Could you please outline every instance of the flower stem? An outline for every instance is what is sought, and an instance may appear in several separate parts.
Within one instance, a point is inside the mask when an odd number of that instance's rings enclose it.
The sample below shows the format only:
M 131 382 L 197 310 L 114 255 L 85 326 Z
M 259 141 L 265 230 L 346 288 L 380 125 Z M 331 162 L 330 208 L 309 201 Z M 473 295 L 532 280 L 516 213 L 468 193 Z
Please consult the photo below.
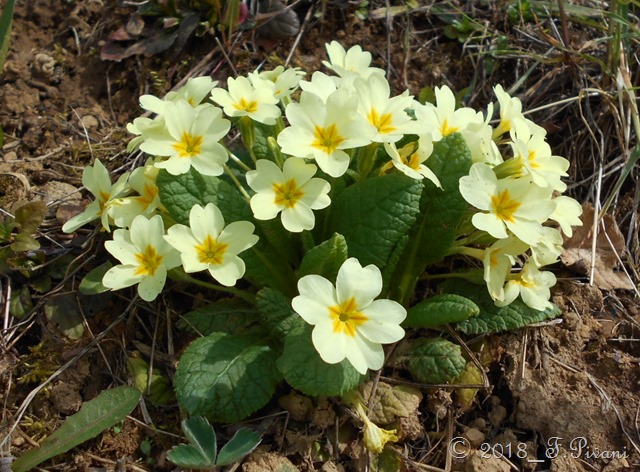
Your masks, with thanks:
M 199 286 L 213 290 L 219 291 L 231 294 L 236 296 L 251 304 L 255 304 L 255 296 L 252 294 L 236 288 L 234 287 L 228 287 L 216 284 L 209 283 L 198 279 L 189 275 L 185 273 L 185 274 L 180 276 L 181 279 Z
M 476 248 L 472 248 L 464 246 L 454 246 L 449 249 L 449 254 L 457 254 L 466 255 L 475 258 L 479 260 L 484 260 L 484 255 L 485 251 L 481 249 Z
M 424 280 L 445 279 L 456 279 L 454 278 L 469 279 L 469 274 L 464 272 L 456 272 L 454 273 L 432 274 L 424 274 L 419 277 L 419 280 Z
M 225 164 L 223 164 L 223 166 L 225 170 L 239 190 L 245 199 L 249 202 L 251 198 L 233 173 L 231 169 Z
M 361 150 L 359 157 L 358 164 L 359 179 L 364 180 L 370 173 L 375 163 L 375 158 L 378 147 L 378 143 L 372 142 Z
M 238 127 L 240 130 L 243 142 L 246 148 L 249 152 L 254 162 L 256 162 L 256 157 L 253 148 L 255 144 L 255 130 L 253 122 L 248 116 L 241 116 L 238 122 Z
M 240 167 L 246 172 L 253 170 L 247 165 L 239 158 L 228 149 L 227 148 L 227 152 L 230 158 Z

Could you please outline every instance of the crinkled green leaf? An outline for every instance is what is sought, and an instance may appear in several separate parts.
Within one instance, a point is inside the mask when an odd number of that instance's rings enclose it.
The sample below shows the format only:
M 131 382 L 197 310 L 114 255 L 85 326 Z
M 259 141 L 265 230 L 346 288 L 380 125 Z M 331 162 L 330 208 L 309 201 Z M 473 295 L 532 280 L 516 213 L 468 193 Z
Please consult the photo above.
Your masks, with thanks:
M 286 380 L 290 385 L 303 393 L 314 396 L 337 396 L 355 388 L 365 379 L 367 375 L 361 375 L 346 359 L 336 364 L 327 364 L 320 357 L 313 345 L 311 337 L 312 327 L 306 324 L 300 329 L 294 330 L 286 336 L 284 344 L 284 351 L 277 363 Z
M 136 388 L 124 386 L 103 391 L 94 399 L 83 404 L 79 412 L 67 418 L 60 428 L 55 431 L 42 442 L 39 447 L 24 454 L 12 464 L 12 471 L 17 472 L 25 472 L 32 469 L 43 461 L 63 453 L 95 436 L 123 420 L 133 409 L 137 404 L 140 398 L 140 392 Z
M 301 278 L 306 275 L 313 274 L 319 275 L 331 281 L 335 281 L 337 276 L 338 270 L 348 257 L 348 250 L 346 241 L 344 237 L 337 232 L 330 239 L 321 243 L 306 253 L 300 265 L 298 276 Z
M 182 224 L 189 225 L 189 216 L 191 208 L 197 204 L 204 206 L 209 203 L 213 203 L 218 206 L 223 215 L 226 224 L 236 221 L 251 219 L 252 213 L 248 204 L 235 187 L 216 177 L 202 175 L 192 168 L 187 173 L 179 175 L 173 175 L 163 170 L 158 173 L 157 184 L 161 201 L 175 221 Z
M 477 304 L 480 310 L 478 315 L 467 320 L 456 324 L 455 328 L 467 334 L 480 334 L 493 333 L 520 328 L 533 323 L 537 323 L 555 318 L 561 314 L 561 310 L 556 305 L 544 311 L 536 310 L 526 305 L 521 299 L 517 299 L 506 307 L 497 307 L 488 293 L 485 285 L 475 285 L 462 280 L 456 280 L 455 283 L 449 281 L 443 285 L 448 292 L 456 293 L 471 299 Z
M 107 261 L 89 272 L 82 280 L 79 286 L 79 291 L 84 295 L 93 295 L 105 292 L 111 290 L 102 284 L 102 279 L 104 275 L 112 266 L 111 262 Z
M 459 192 L 459 178 L 468 174 L 471 164 L 470 153 L 465 141 L 458 132 L 434 143 L 434 149 L 426 164 L 440 180 L 443 189 L 438 188 L 430 181 L 425 182 L 420 201 L 420 214 L 410 233 L 410 238 L 391 284 L 392 298 L 406 304 L 410 298 L 418 276 L 422 274 L 427 266 L 439 261 L 446 256 L 454 240 L 456 228 L 470 207 Z
M 299 263 L 298 248 L 298 242 L 295 234 L 288 231 L 283 227 L 279 217 L 269 220 L 259 220 L 255 221 L 256 225 L 259 229 L 259 233 L 275 251 L 277 255 L 290 263 L 295 264 Z
M 383 288 L 381 293 L 385 294 L 389 292 L 390 284 L 392 282 L 392 278 L 402 258 L 403 253 L 409 241 L 409 235 L 404 235 L 397 243 L 389 257 L 386 267 L 382 270 L 383 284 Z
M 390 424 L 395 422 L 400 418 L 410 417 L 418 414 L 418 409 L 423 397 L 421 392 L 417 389 L 409 386 L 401 385 L 393 386 L 381 381 L 377 383 L 375 391 L 375 399 L 370 404 L 369 400 L 373 386 L 372 382 L 365 384 L 363 391 L 364 397 L 367 403 L 371 405 L 368 411 L 368 416 L 370 420 L 377 424 L 382 425 Z
M 260 314 L 255 308 L 242 305 L 233 300 L 224 299 L 197 309 L 186 314 L 178 323 L 178 328 L 186 330 L 191 330 L 201 335 L 206 336 L 215 332 L 224 332 L 230 334 L 243 334 L 254 324 L 258 321 Z
M 291 305 L 291 300 L 275 289 L 265 288 L 258 292 L 256 299 L 256 306 L 261 315 L 261 321 L 272 331 L 281 336 L 285 336 L 293 330 L 302 328 L 305 324 L 301 317 L 294 311 Z
M 390 174 L 364 180 L 349 187 L 338 195 L 330 208 L 330 229 L 344 236 L 349 250 L 349 256 L 357 258 L 363 266 L 373 264 L 382 269 L 386 266 L 394 249 L 403 236 L 408 233 L 420 213 L 419 202 L 423 187 L 422 182 L 400 174 Z
M 254 130 L 254 144 L 252 149 L 256 159 L 267 159 L 273 161 L 274 157 L 269 149 L 267 141 L 268 137 L 274 136 L 274 126 L 267 125 L 254 121 L 253 120 Z
M 462 372 L 466 365 L 466 361 L 462 355 L 460 346 L 442 338 L 434 338 L 426 340 L 420 340 L 416 341 L 410 352 L 409 363 L 409 369 L 414 378 L 419 382 L 429 384 L 440 384 L 445 383 L 457 377 Z
M 220 451 L 217 461 L 217 466 L 223 466 L 233 464 L 252 452 L 261 442 L 261 436 L 256 432 L 246 428 L 242 428 L 236 432 L 236 433 Z
M 272 396 L 281 376 L 275 366 L 276 356 L 270 347 L 261 343 L 257 337 L 234 335 L 219 332 L 194 340 L 184 352 L 180 360 L 174 379 L 176 395 L 181 406 L 191 415 L 203 415 L 214 421 L 230 423 L 240 421 L 266 404 Z
M 404 323 L 405 327 L 421 328 L 419 327 L 434 328 L 449 323 L 453 323 L 463 321 L 477 315 L 481 311 L 475 303 L 468 299 L 459 295 L 451 294 L 441 294 L 430 298 L 410 308 L 407 313 L 407 317 Z
M 28 235 L 35 233 L 37 229 L 43 221 L 47 211 L 46 205 L 43 201 L 37 200 L 38 201 L 27 202 L 21 205 L 16 209 L 14 210 L 15 222 L 19 224 L 20 226 L 21 233 Z

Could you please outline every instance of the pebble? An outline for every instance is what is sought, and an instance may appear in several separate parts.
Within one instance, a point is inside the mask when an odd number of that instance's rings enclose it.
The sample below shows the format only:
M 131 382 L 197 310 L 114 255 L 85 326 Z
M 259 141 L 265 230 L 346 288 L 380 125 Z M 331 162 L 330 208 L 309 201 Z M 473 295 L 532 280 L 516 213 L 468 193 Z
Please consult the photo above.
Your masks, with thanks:
M 469 442 L 472 447 L 476 448 L 485 441 L 486 437 L 484 433 L 475 428 L 468 428 L 463 435 Z
M 81 118 L 81 120 L 84 126 L 88 129 L 97 129 L 99 125 L 98 121 L 94 116 L 90 115 L 86 115 Z
M 3 158 L 5 162 L 9 162 L 17 160 L 18 157 L 16 152 L 12 151 L 10 151 L 3 154 Z

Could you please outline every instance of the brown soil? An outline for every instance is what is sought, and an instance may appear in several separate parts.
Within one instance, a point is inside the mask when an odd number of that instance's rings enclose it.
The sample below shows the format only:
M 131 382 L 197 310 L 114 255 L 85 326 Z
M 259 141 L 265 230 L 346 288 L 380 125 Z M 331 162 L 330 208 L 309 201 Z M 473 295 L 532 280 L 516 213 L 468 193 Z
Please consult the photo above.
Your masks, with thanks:
M 493 453 L 473 452 L 469 457 L 449 464 L 453 469 L 476 472 L 507 470 L 599 471 L 640 470 L 638 419 L 639 408 L 640 312 L 631 292 L 600 289 L 569 278 L 556 287 L 554 301 L 562 310 L 561 322 L 519 330 L 492 339 L 495 355 L 488 374 L 493 388 L 480 392 L 472 409 L 465 411 L 454 403 L 446 391 L 423 391 L 425 398 L 413 423 L 403 426 L 406 439 L 396 447 L 406 459 L 405 470 L 429 470 L 424 465 L 445 467 L 446 438 L 464 436 L 476 447 L 485 442 L 494 446 Z M 128 138 L 123 126 L 140 114 L 136 98 L 145 91 L 161 95 L 216 45 L 193 42 L 178 58 L 161 55 L 149 58 L 135 56 L 118 63 L 99 59 L 101 41 L 124 22 L 132 10 L 97 0 L 76 2 L 45 0 L 38 2 L 17 2 L 9 56 L 0 79 L 0 122 L 6 139 L 0 155 L 0 207 L 8 212 L 16 201 L 42 199 L 51 206 L 39 238 L 63 273 L 70 260 L 53 251 L 59 246 L 74 255 L 102 257 L 99 247 L 80 247 L 86 238 L 75 239 L 71 248 L 60 230 L 60 224 L 80 201 L 81 168 L 98 156 L 113 169 L 133 163 L 125 150 Z M 321 20 L 309 22 L 291 62 L 308 70 L 320 69 L 326 40 L 336 39 L 374 52 L 376 66 L 389 68 L 390 83 L 399 90 L 407 86 L 416 96 L 423 86 L 447 83 L 457 90 L 477 81 L 512 83 L 525 67 L 515 59 L 505 59 L 491 71 L 464 50 L 460 42 L 444 38 L 439 20 L 425 12 L 399 16 L 388 23 L 383 19 L 358 20 L 352 9 L 329 5 Z M 52 279 L 54 290 L 30 291 L 37 315 L 26 325 L 7 332 L 0 353 L 0 381 L 4 399 L 1 426 L 6 426 L 26 395 L 102 333 L 125 307 L 127 301 L 112 295 L 88 298 L 74 295 L 84 268 L 77 277 Z M 155 332 L 166 333 L 166 309 L 160 306 L 157 313 L 140 308 L 112 330 L 37 395 L 1 456 L 16 456 L 36 445 L 82 404 L 106 388 L 127 383 L 126 360 L 131 351 L 149 349 Z M 242 466 L 245 471 L 306 470 L 365 470 L 366 462 L 356 426 L 342 408 L 326 398 L 315 402 L 303 397 L 285 405 L 292 417 L 287 421 L 276 401 L 264 410 L 264 417 L 252 423 L 266 430 L 264 443 Z M 147 411 L 139 408 L 120 426 L 47 463 L 44 470 L 171 470 L 163 454 L 178 440 L 164 431 L 180 435 L 178 407 L 155 408 L 147 404 Z M 293 48 L 293 38 L 282 41 L 253 40 L 248 32 L 231 52 L 231 60 L 240 72 L 250 70 L 268 56 L 267 66 L 280 64 Z M 78 341 L 69 341 L 43 311 L 45 301 L 69 294 L 85 331 Z M 528 103 L 532 106 L 569 87 L 561 70 L 548 65 L 529 79 Z M 159 335 L 160 368 L 171 374 L 181 339 L 173 347 Z M 575 126 L 575 117 L 568 114 L 547 123 L 553 140 L 560 142 L 565 132 Z M 216 68 L 215 78 L 221 80 L 232 71 L 218 50 L 209 63 L 208 72 Z M 475 107 L 489 100 L 488 87 L 477 87 L 469 98 Z M 10 285 L 15 295 L 26 280 L 2 278 L 3 286 Z M 496 456 L 497 445 L 511 452 L 511 464 Z M 519 446 L 540 463 L 528 462 L 515 455 Z M 411 35 L 411 55 L 403 49 L 404 33 Z M 233 432 L 221 428 L 222 438 Z M 192 295 L 192 305 L 198 304 L 198 295 Z M 391 65 L 385 60 L 388 45 Z

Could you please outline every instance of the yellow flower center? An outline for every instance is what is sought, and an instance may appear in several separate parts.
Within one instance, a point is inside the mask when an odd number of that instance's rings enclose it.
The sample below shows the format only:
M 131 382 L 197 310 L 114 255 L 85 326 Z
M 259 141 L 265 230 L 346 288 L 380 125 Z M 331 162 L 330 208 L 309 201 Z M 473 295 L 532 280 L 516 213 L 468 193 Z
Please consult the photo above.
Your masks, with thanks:
M 498 194 L 491 197 L 492 207 L 493 213 L 500 219 L 504 221 L 513 222 L 515 221 L 513 217 L 514 214 L 521 205 L 521 203 L 511 198 L 508 190 L 504 190 Z
M 143 193 L 139 196 L 134 199 L 144 206 L 147 207 L 153 202 L 158 193 L 158 189 L 156 185 L 145 184 Z
M 135 254 L 135 257 L 139 265 L 135 272 L 135 275 L 154 276 L 157 269 L 162 263 L 164 257 L 158 254 L 153 246 L 149 244 L 143 252 Z
M 258 108 L 258 104 L 256 100 L 248 102 L 245 98 L 241 98 L 240 100 L 233 105 L 235 109 L 249 113 L 255 113 Z
M 397 128 L 391 125 L 392 119 L 392 114 L 388 113 L 380 115 L 376 109 L 372 108 L 367 116 L 368 121 L 374 126 L 375 126 L 379 133 L 384 134 L 393 133 Z
M 459 131 L 459 127 L 451 126 L 450 125 L 448 119 L 447 120 L 446 117 L 441 126 L 441 134 L 445 137 L 450 135 L 458 131 Z
M 411 155 L 406 163 L 411 169 L 418 171 L 420 168 L 421 163 L 420 162 L 420 158 L 417 153 L 416 153 L 411 154 Z
M 295 179 L 291 179 L 283 184 L 273 184 L 273 188 L 275 195 L 274 203 L 279 206 L 283 206 L 287 208 L 293 208 L 305 193 L 298 187 Z
M 535 169 L 540 167 L 538 163 L 536 161 L 536 151 L 529 151 L 528 158 L 529 163 L 531 168 Z
M 110 193 L 104 191 L 100 191 L 98 196 L 99 202 L 100 213 L 101 215 L 104 210 L 105 204 L 108 202 L 111 197 Z
M 321 127 L 316 125 L 314 129 L 314 134 L 315 140 L 310 144 L 315 148 L 319 149 L 327 154 L 332 154 L 345 139 L 338 132 L 336 125 L 333 124 L 326 128 Z
M 195 246 L 199 262 L 207 264 L 218 265 L 222 264 L 224 260 L 224 256 L 229 245 L 224 243 L 219 243 L 208 234 L 203 243 Z
M 183 131 L 180 141 L 174 144 L 173 145 L 174 150 L 178 153 L 178 157 L 191 157 L 199 155 L 201 151 L 201 147 L 203 140 L 203 136 L 194 136 L 190 134 L 186 131 Z
M 357 305 L 353 297 L 336 306 L 329 307 L 329 314 L 333 321 L 333 333 L 344 333 L 351 337 L 355 337 L 356 333 L 356 327 L 365 323 L 368 319 L 366 316 L 357 310 Z

